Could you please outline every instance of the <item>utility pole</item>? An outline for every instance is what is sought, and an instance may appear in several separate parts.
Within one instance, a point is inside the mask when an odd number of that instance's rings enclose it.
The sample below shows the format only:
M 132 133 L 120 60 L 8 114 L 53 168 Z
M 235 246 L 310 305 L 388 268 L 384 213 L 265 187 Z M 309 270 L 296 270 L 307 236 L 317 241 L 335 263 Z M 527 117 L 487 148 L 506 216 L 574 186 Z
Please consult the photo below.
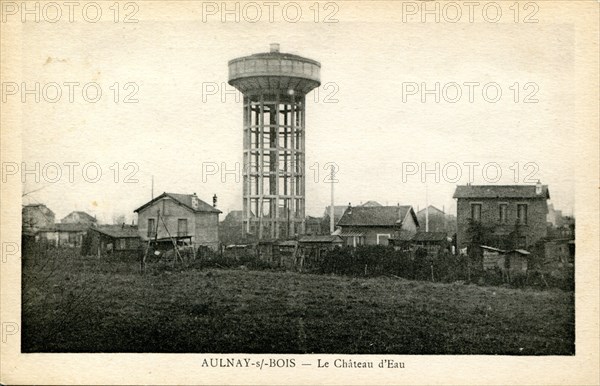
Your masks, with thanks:
M 334 166 L 332 163 L 331 168 L 331 173 L 330 177 L 331 181 L 331 193 L 330 212 L 330 234 L 333 234 L 335 230 L 334 211 Z
M 426 221 L 425 231 L 428 232 L 429 232 L 429 212 L 428 193 L 428 189 L 427 182 L 425 187 L 426 189 L 426 202 L 425 217 Z

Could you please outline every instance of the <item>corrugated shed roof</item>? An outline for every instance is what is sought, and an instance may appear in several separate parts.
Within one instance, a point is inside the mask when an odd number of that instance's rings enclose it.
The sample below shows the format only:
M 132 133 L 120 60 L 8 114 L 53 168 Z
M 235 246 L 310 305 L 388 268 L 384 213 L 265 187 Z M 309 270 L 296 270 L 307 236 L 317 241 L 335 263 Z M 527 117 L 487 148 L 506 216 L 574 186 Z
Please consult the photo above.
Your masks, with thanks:
M 347 210 L 346 211 L 339 221 L 337 225 L 342 226 L 393 226 L 401 223 L 407 215 L 410 212 L 414 218 L 415 223 L 418 224 L 418 221 L 411 206 L 391 206 L 369 207 L 360 206 L 358 207 L 353 207 L 351 211 Z
M 462 185 L 457 187 L 454 194 L 453 198 L 542 198 L 549 199 L 550 197 L 548 187 L 547 185 L 542 185 L 541 194 L 536 194 L 536 185 Z
M 138 212 L 143 209 L 161 199 L 165 197 L 169 197 L 177 202 L 193 211 L 198 212 L 204 212 L 223 213 L 211 205 L 196 197 L 198 202 L 198 208 L 194 209 L 192 205 L 192 200 L 193 194 L 186 194 L 170 193 L 164 192 L 164 193 L 143 205 L 135 210 L 133 212 Z
M 336 235 L 309 235 L 305 236 L 301 236 L 298 241 L 301 243 L 326 243 L 343 242 L 342 238 L 340 236 Z
M 135 238 L 139 237 L 138 230 L 138 226 L 126 225 L 100 225 L 98 226 L 88 228 L 90 229 L 114 238 Z

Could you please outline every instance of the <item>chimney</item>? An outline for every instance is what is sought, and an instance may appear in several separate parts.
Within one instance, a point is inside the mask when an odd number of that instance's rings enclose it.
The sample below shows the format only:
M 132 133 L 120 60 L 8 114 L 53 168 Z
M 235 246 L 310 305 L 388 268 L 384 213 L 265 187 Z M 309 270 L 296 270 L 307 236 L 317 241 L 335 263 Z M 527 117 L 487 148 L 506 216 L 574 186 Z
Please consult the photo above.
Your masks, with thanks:
M 538 180 L 536 184 L 535 191 L 536 195 L 540 195 L 542 192 L 542 186 L 540 180 Z
M 217 196 L 215 193 L 213 196 L 213 207 L 215 207 L 216 209 L 217 203 Z
M 350 202 L 348 205 L 347 211 L 350 216 L 352 213 L 352 207 Z
M 270 52 L 273 53 L 278 53 L 280 49 L 280 44 L 278 43 L 271 43 L 270 46 Z

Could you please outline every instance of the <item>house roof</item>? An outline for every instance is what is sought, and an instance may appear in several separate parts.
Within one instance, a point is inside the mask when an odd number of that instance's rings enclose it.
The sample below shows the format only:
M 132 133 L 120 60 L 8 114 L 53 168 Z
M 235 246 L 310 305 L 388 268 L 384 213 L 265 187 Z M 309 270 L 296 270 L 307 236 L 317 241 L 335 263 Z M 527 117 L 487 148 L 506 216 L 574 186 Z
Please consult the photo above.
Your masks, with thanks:
M 447 237 L 446 233 L 442 232 L 418 232 L 413 236 L 412 241 L 420 242 L 427 241 L 444 241 L 448 238 Z
M 550 197 L 548 187 L 547 185 L 542 185 L 542 189 L 540 194 L 536 194 L 536 185 L 462 185 L 457 187 L 453 196 L 455 198 L 540 198 L 549 199 Z
M 82 211 L 73 211 L 68 215 L 64 217 L 61 221 L 66 219 L 68 217 L 73 214 L 76 214 L 80 216 L 80 218 L 93 222 L 97 222 L 96 218 L 95 218 L 86 212 Z
M 379 203 L 375 201 L 371 200 L 368 201 L 364 203 L 359 206 L 370 207 L 379 207 L 383 206 Z
M 429 206 L 418 211 L 417 214 L 419 216 L 425 216 L 428 207 L 429 209 L 429 215 L 431 215 L 433 213 L 438 212 L 442 214 L 444 214 L 444 212 L 436 207 L 432 205 L 429 205 Z
M 87 224 L 77 223 L 56 223 L 51 226 L 42 228 L 38 231 L 43 232 L 85 232 L 91 226 Z
M 231 210 L 225 217 L 222 221 L 226 223 L 229 222 L 239 222 L 243 221 L 243 219 L 244 215 L 242 210 Z M 256 217 L 253 212 L 250 212 L 250 217 L 252 218 Z
M 94 227 L 89 227 L 89 229 L 106 235 L 113 238 L 135 238 L 139 237 L 138 230 L 138 226 L 128 225 L 120 225 L 101 225 Z
M 306 216 L 305 221 L 308 224 L 320 224 L 323 220 L 323 218 L 322 217 Z
M 338 222 L 338 226 L 392 226 L 401 224 L 409 212 L 411 214 L 416 224 L 419 224 L 415 213 L 411 206 L 406 205 L 404 206 L 391 206 L 369 207 L 360 206 L 352 208 L 352 210 L 346 210 L 344 214 Z
M 343 242 L 342 238 L 338 235 L 305 235 L 307 236 L 302 236 L 299 238 L 299 242 L 302 243 L 326 243 Z
M 334 205 L 334 218 L 340 218 L 344 213 L 347 208 L 347 206 L 345 205 Z M 326 206 L 325 210 L 324 217 L 328 217 L 330 214 L 330 206 Z
M 338 235 L 340 236 L 347 237 L 357 237 L 364 236 L 364 232 L 354 231 L 342 231 L 344 230 L 340 231 Z
M 194 196 L 194 194 L 186 194 L 170 193 L 164 192 L 164 193 L 150 201 L 138 208 L 133 211 L 138 212 L 142 210 L 160 200 L 167 197 L 186 207 L 192 211 L 197 212 L 203 212 L 222 213 L 221 211 L 212 206 L 207 203 L 196 197 L 198 202 L 198 208 L 194 209 L 192 205 L 192 199 Z
M 43 204 L 37 203 L 39 204 L 29 204 L 23 205 L 23 206 L 22 210 L 29 209 L 35 209 L 40 210 L 42 214 L 47 215 L 45 214 L 50 214 L 51 216 L 55 216 L 55 213 L 49 208 L 44 204 Z M 48 213 L 44 213 L 43 209 L 45 208 L 47 212 Z

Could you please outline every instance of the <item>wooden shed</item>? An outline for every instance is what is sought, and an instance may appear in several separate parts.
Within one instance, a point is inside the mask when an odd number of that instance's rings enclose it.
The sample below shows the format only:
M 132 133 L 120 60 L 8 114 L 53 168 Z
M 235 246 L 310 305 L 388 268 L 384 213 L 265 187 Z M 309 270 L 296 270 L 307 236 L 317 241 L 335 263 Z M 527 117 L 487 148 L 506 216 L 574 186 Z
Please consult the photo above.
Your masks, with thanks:
M 82 254 L 91 255 L 97 254 L 99 256 L 110 254 L 117 252 L 126 253 L 134 253 L 140 250 L 141 243 L 137 226 L 122 224 L 124 225 L 102 225 L 89 228 L 82 247 Z

